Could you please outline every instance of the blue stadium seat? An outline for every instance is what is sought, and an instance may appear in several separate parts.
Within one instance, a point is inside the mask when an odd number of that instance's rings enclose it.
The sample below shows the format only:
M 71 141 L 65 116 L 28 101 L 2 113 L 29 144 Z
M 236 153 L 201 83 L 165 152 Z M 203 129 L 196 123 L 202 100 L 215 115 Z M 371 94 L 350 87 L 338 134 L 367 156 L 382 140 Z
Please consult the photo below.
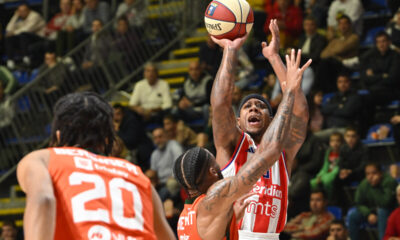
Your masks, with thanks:
M 336 219 L 340 220 L 341 218 L 342 220 L 342 209 L 340 207 L 336 206 L 327 206 L 327 211 L 328 211 L 334 215 Z
M 394 144 L 395 142 L 393 134 L 393 130 L 392 125 L 388 123 L 383 123 L 385 124 L 376 124 L 370 127 L 367 134 L 366 138 L 362 140 L 363 143 L 367 145 L 379 143 L 390 144 Z M 372 138 L 372 133 L 377 131 L 381 126 L 385 126 L 389 128 L 389 132 L 386 138 L 381 140 L 376 140 Z
M 330 93 L 327 93 L 323 95 L 322 105 L 328 102 L 335 94 L 334 92 Z
M 19 84 L 23 85 L 29 82 L 30 80 L 29 76 L 28 78 L 28 73 L 24 71 L 13 71 L 12 73 L 17 80 Z

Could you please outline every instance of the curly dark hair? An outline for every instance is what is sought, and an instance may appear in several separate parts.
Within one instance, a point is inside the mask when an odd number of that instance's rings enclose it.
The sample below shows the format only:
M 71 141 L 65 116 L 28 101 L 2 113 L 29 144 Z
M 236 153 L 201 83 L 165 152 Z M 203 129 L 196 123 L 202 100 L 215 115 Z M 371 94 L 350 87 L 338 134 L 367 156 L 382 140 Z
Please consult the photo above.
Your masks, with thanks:
M 52 124 L 52 128 L 50 146 L 54 147 L 65 146 L 75 146 L 83 148 L 96 150 L 108 155 L 111 153 L 114 140 L 115 140 L 115 133 L 113 125 L 113 108 L 99 95 L 92 92 L 81 92 L 79 93 L 72 93 L 64 96 L 58 100 L 54 107 L 54 116 Z M 61 132 L 60 139 L 57 139 L 56 133 L 57 129 Z

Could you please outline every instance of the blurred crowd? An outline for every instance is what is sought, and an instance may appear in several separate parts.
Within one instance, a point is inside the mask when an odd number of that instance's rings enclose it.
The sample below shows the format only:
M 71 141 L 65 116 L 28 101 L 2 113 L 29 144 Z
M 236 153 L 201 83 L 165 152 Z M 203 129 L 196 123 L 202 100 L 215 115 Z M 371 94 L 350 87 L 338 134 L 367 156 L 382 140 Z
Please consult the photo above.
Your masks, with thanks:
M 296 163 L 290 180 L 288 222 L 281 239 L 326 239 L 330 240 L 365 239 L 371 231 L 379 239 L 400 239 L 400 218 L 399 214 L 400 192 L 398 185 L 400 174 L 400 102 L 400 1 L 388 0 L 386 8 L 371 0 L 248 0 L 254 11 L 255 21 L 251 36 L 239 54 L 239 61 L 232 108 L 236 114 L 242 95 L 256 92 L 264 95 L 276 111 L 282 97 L 279 82 L 261 52 L 261 42 L 270 40 L 268 26 L 270 19 L 277 19 L 280 30 L 280 53 L 284 56 L 290 48 L 301 49 L 304 62 L 310 58 L 314 61 L 304 74 L 302 87 L 308 99 L 310 114 L 307 138 L 296 158 Z M 176 226 L 180 211 L 187 196 L 173 177 L 172 168 L 174 160 L 187 149 L 196 146 L 205 147 L 215 154 L 209 102 L 213 81 L 217 73 L 222 56 L 222 50 L 209 38 L 199 46 L 198 60 L 190 61 L 187 75 L 182 86 L 171 93 L 170 85 L 159 77 L 159 71 L 156 63 L 149 62 L 144 66 L 143 78 L 127 88 L 130 93 L 129 102 L 114 103 L 114 126 L 119 138 L 112 155 L 126 159 L 139 165 L 152 182 L 164 203 L 165 212 L 172 226 Z M 120 38 L 122 42 L 113 42 L 114 49 L 135 42 L 138 36 L 130 33 L 130 29 L 142 29 L 147 4 L 133 5 L 136 0 L 125 0 L 120 2 L 116 12 L 112 13 L 107 2 L 96 0 L 60 0 L 59 11 L 46 23 L 40 14 L 25 4 L 19 6 L 5 28 L 1 53 L 5 56 L 4 66 L 0 66 L 0 132 L 10 124 L 14 114 L 8 98 L 16 88 L 10 74 L 13 69 L 21 67 L 35 68 L 44 63 L 44 69 L 57 67 L 57 57 L 62 56 L 84 39 L 90 37 L 92 42 L 81 65 L 81 69 L 89 69 L 96 66 L 103 55 L 97 55 L 111 43 L 107 37 L 97 34 L 114 15 L 118 17 L 115 34 L 128 34 L 129 38 Z M 376 149 L 368 144 L 394 138 L 395 159 L 391 159 L 381 152 L 373 154 Z M 63 83 L 53 79 L 42 85 L 42 91 L 50 94 L 61 88 Z M 376 12 L 373 19 L 365 17 L 371 12 Z M 370 36 L 377 23 L 381 27 Z M 382 9 L 390 11 L 389 15 L 381 14 Z M 13 239 L 3 235 L 1 239 Z M 366 40 L 372 37 L 369 45 Z

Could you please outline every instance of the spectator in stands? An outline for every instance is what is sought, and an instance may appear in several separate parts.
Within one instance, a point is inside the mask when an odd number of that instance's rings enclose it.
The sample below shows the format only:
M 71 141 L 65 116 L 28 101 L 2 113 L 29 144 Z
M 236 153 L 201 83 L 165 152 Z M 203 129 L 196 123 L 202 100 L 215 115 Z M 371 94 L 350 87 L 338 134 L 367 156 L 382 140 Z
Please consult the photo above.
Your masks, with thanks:
M 178 120 L 174 115 L 169 114 L 163 117 L 163 126 L 165 135 L 168 140 L 174 140 L 178 142 L 183 148 L 187 149 L 191 147 L 197 146 L 197 135 L 190 127 L 186 126 L 184 122 L 182 120 Z
M 15 78 L 8 68 L 5 67 L 0 65 L 0 82 L 2 82 L 3 88 L 4 93 L 3 94 L 7 95 L 11 95 L 16 89 L 18 84 L 17 80 Z
M 398 151 L 400 151 L 399 148 L 400 150 L 400 114 L 396 114 L 398 115 L 393 116 L 390 120 L 393 126 L 393 131 L 396 144 Z
M 311 240 L 323 240 L 327 237 L 329 229 L 330 222 L 334 220 L 334 216 L 326 210 L 327 200 L 324 192 L 320 190 L 316 190 L 311 193 L 310 200 L 310 212 L 304 212 L 289 221 L 286 225 L 283 232 L 281 234 L 282 239 L 288 239 L 287 235 L 291 236 L 292 239 Z
M 200 45 L 199 58 L 200 64 L 203 71 L 208 73 L 209 74 L 213 77 L 215 77 L 219 68 L 222 57 L 222 51 L 221 47 L 214 42 L 211 38 L 209 34 L 206 41 Z
M 324 116 L 321 111 L 323 98 L 323 92 L 319 90 L 315 90 L 311 92 L 312 93 L 308 96 L 309 116 L 310 116 L 309 121 L 308 127 L 311 132 L 314 133 L 319 131 L 322 130 L 324 122 Z
M 307 16 L 303 22 L 303 27 L 304 33 L 300 36 L 299 41 L 297 47 L 302 50 L 302 61 L 310 59 L 314 60 L 312 65 L 314 69 L 319 60 L 321 52 L 325 47 L 327 43 L 325 37 L 321 35 L 317 32 L 317 22 L 313 16 Z
M 177 141 L 173 140 L 168 140 L 163 128 L 155 128 L 152 133 L 155 146 L 156 144 L 156 148 L 151 155 L 151 169 L 157 172 L 158 177 L 160 184 L 166 185 L 168 178 L 173 178 L 173 172 L 172 168 L 173 164 L 178 157 L 183 153 L 183 149 L 181 145 Z
M 387 221 L 387 225 L 385 233 L 383 240 L 400 240 L 400 206 L 394 210 L 390 215 Z M 398 204 L 400 205 L 400 184 L 399 184 L 396 189 L 396 196 Z
M 211 76 L 203 71 L 198 61 L 192 61 L 189 65 L 189 72 L 188 76 L 185 80 L 182 90 L 182 94 L 178 103 L 178 114 L 186 121 L 190 121 L 200 119 L 208 120 L 209 106 L 209 102 L 212 85 L 213 81 Z
M 3 240 L 16 240 L 17 238 L 17 229 L 15 223 L 12 221 L 4 221 L 2 227 L 1 226 L 2 232 L 1 230 L 1 235 L 0 239 Z
M 56 42 L 56 53 L 58 56 L 62 56 L 66 54 L 70 50 L 78 43 L 84 39 L 84 34 L 82 28 L 84 21 L 84 17 L 83 10 L 84 6 L 83 4 L 83 0 L 72 0 L 72 6 L 71 13 L 68 19 L 60 31 L 58 31 Z
M 242 48 L 238 50 L 238 54 L 237 59 L 238 57 L 237 78 L 235 84 L 238 87 L 243 90 L 244 89 L 248 88 L 250 84 L 257 80 L 258 76 L 255 72 L 254 70 L 254 66 L 250 59 L 245 51 Z
M 339 132 L 344 134 L 346 127 L 358 122 L 359 118 L 360 109 L 362 105 L 362 101 L 360 96 L 351 88 L 351 81 L 350 76 L 345 73 L 340 73 L 337 79 L 337 86 L 338 92 L 334 93 L 334 94 L 326 103 L 322 105 L 321 111 L 324 117 L 325 123 L 325 129 L 314 133 L 315 135 L 323 140 L 325 140 L 329 137 L 332 132 Z
M 150 165 L 150 160 L 151 154 L 154 148 L 152 142 L 149 138 L 146 133 L 144 124 L 140 120 L 138 116 L 127 108 L 119 104 L 116 104 L 113 106 L 114 110 L 114 127 L 117 134 L 122 140 L 126 147 L 131 151 L 132 158 L 141 168 L 143 172 L 148 169 Z
M 281 48 L 286 48 L 294 45 L 295 40 L 298 38 L 301 33 L 302 29 L 302 23 L 303 19 L 302 15 L 302 11 L 299 7 L 294 5 L 291 0 L 278 0 L 273 3 L 272 7 L 266 6 L 267 19 L 264 25 L 264 32 L 267 33 L 269 32 L 269 24 L 272 19 L 276 19 L 279 27 L 281 36 L 280 41 Z
M 391 48 L 400 53 L 400 8 L 399 8 L 396 13 L 396 21 L 390 22 L 387 28 L 386 29 L 387 34 L 390 36 L 391 42 Z
M 325 240 L 350 240 L 349 236 L 348 235 L 348 231 L 343 220 L 339 220 L 337 219 L 333 221 L 332 221 L 329 227 L 329 235 L 327 239 Z
M 91 37 L 91 42 L 89 43 L 84 55 L 84 60 L 82 64 L 82 68 L 84 69 L 88 69 L 94 66 L 97 66 L 107 59 L 107 53 L 110 51 L 109 46 L 109 42 L 110 44 L 108 37 L 105 32 L 101 33 L 101 31 L 103 26 L 103 22 L 101 20 L 97 19 L 92 22 L 92 31 L 93 33 Z
M 328 14 L 328 10 L 332 1 L 330 0 L 322 0 L 314 1 L 316 0 L 313 0 L 309 1 L 304 1 L 305 12 L 307 15 L 311 15 L 315 17 L 316 23 L 318 28 L 325 28 L 326 26 L 326 22 Z
M 352 240 L 359 240 L 359 230 L 362 223 L 366 221 L 370 224 L 378 226 L 379 239 L 382 239 L 385 233 L 386 223 L 390 213 L 396 204 L 395 197 L 395 191 L 397 184 L 396 180 L 392 178 L 389 174 L 382 172 L 381 166 L 377 163 L 370 162 L 365 165 L 365 178 L 356 189 L 355 198 L 356 208 L 348 211 L 349 227 L 349 232 Z
M 92 24 L 94 20 L 99 20 L 104 24 L 108 22 L 111 18 L 111 14 L 109 5 L 107 2 L 96 0 L 85 0 L 86 6 L 83 11 L 84 19 L 83 26 L 83 30 L 85 34 L 90 35 L 92 32 Z
M 47 24 L 45 28 L 45 37 L 50 40 L 56 40 L 57 34 L 66 24 L 70 16 L 71 10 L 71 0 L 60 0 L 60 9 L 61 11 L 54 16 Z
M 361 77 L 361 81 L 363 85 L 363 88 L 369 90 L 368 99 L 368 104 L 373 104 L 368 107 L 372 109 L 376 105 L 385 105 L 398 98 L 400 90 L 400 55 L 395 51 L 390 48 L 390 39 L 387 33 L 382 31 L 377 34 L 375 38 L 375 47 L 364 54 L 360 57 Z
M 140 115 L 145 122 L 151 122 L 161 124 L 164 112 L 168 111 L 172 106 L 172 101 L 171 97 L 168 83 L 163 80 L 158 78 L 158 69 L 154 63 L 147 63 L 144 68 L 144 79 L 143 79 L 136 83 L 135 87 L 129 102 L 129 105 L 131 109 Z
M 116 13 L 116 17 L 120 17 L 124 15 L 127 19 L 129 23 L 129 26 L 134 27 L 141 27 L 144 25 L 146 18 L 147 8 L 146 10 L 148 1 L 125 0 L 119 4 Z
M 117 23 L 117 27 L 114 36 L 114 42 L 113 44 L 115 49 L 116 49 L 122 54 L 124 54 L 125 58 L 125 60 L 132 59 L 127 57 L 131 56 L 134 56 L 136 51 L 138 51 L 139 47 L 140 40 L 136 33 L 129 26 L 127 18 L 124 16 L 118 18 Z M 131 61 L 130 60 L 135 67 L 139 65 L 140 64 L 135 62 Z
M 27 4 L 23 4 L 18 7 L 10 21 L 7 25 L 6 29 L 6 33 L 5 44 L 6 54 L 8 58 L 7 62 L 7 66 L 11 69 L 15 68 L 15 62 L 18 58 L 23 59 L 25 63 L 29 63 L 29 46 L 41 40 L 44 35 L 45 23 L 44 19 L 40 15 L 40 14 L 33 10 L 31 10 Z
M 364 171 L 365 165 L 368 161 L 368 149 L 363 144 L 360 140 L 359 134 L 356 129 L 352 127 L 348 127 L 345 132 L 344 135 L 345 144 L 342 147 L 340 152 L 339 169 L 339 173 L 338 177 L 340 182 L 341 182 L 341 186 L 345 185 L 349 186 L 353 181 L 360 182 L 364 177 Z
M 349 17 L 343 14 L 338 20 L 338 29 L 340 36 L 333 38 L 324 49 L 321 53 L 321 60 L 316 71 L 316 81 L 313 86 L 317 89 L 320 89 L 327 93 L 335 91 L 335 81 L 337 78 L 337 74 L 344 71 L 344 66 L 342 63 L 343 60 L 349 59 L 354 57 L 358 55 L 359 38 L 357 34 L 353 33 L 351 25 L 351 21 Z
M 336 199 L 335 192 L 335 180 L 339 172 L 339 167 L 338 165 L 340 157 L 340 149 L 343 144 L 343 134 L 335 132 L 330 135 L 329 142 L 329 148 L 325 152 L 325 154 L 322 168 L 320 170 L 316 176 L 310 182 L 312 191 L 313 190 L 320 188 L 324 190 L 327 194 L 327 198 L 330 204 L 335 203 Z
M 308 130 L 305 141 L 304 142 L 296 156 L 294 166 L 292 171 L 291 181 L 289 187 L 289 198 L 288 217 L 289 219 L 308 209 L 309 205 L 309 200 L 311 189 L 310 185 L 310 181 L 319 171 L 322 168 L 326 146 L 319 139 L 314 136 L 310 130 Z
M 4 94 L 4 90 L 3 83 L 4 82 L 0 81 L 0 128 L 2 128 L 6 127 L 10 125 L 15 114 L 15 111 L 13 106 L 10 100 L 7 95 Z
M 40 68 L 38 72 L 38 76 L 44 74 L 42 73 L 48 72 L 35 87 L 39 94 L 43 96 L 51 110 L 53 105 L 57 100 L 58 98 L 62 96 L 65 91 L 70 91 L 73 89 L 69 89 L 71 82 L 69 84 L 65 84 L 65 80 L 67 72 L 66 66 L 60 61 L 59 62 L 55 53 L 49 50 L 44 55 L 44 62 L 43 67 Z
M 331 39 L 335 38 L 337 29 L 340 32 L 338 24 L 338 19 L 344 15 L 348 16 L 353 24 L 354 30 L 360 37 L 362 33 L 362 15 L 364 11 L 362 4 L 360 0 L 334 0 L 331 4 L 328 11 L 327 26 L 328 24 L 327 39 Z

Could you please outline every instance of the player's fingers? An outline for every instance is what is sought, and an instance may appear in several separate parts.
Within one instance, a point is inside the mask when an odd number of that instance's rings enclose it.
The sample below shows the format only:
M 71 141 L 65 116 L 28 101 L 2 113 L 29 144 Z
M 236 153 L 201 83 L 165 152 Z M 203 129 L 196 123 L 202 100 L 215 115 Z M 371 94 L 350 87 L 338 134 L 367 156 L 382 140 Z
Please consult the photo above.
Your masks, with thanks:
M 309 67 L 312 62 L 312 59 L 310 59 L 302 66 L 301 71 L 302 72 L 306 71 L 304 70 L 307 69 Z
M 211 40 L 212 38 L 213 42 L 218 43 L 220 42 L 220 40 L 215 38 L 214 36 L 211 36 Z
M 288 54 L 285 55 L 286 63 L 287 67 L 290 67 L 290 64 L 291 62 Z
M 248 193 L 240 197 L 237 201 L 241 203 L 243 203 L 247 198 L 256 194 L 257 193 L 251 192 Z
M 295 64 L 296 62 L 295 53 L 295 49 L 292 48 L 291 51 L 291 60 L 292 64 Z
M 262 48 L 267 47 L 267 43 L 266 42 L 262 42 L 261 44 Z
M 301 49 L 298 49 L 297 53 L 296 64 L 297 69 L 300 65 L 301 55 Z

